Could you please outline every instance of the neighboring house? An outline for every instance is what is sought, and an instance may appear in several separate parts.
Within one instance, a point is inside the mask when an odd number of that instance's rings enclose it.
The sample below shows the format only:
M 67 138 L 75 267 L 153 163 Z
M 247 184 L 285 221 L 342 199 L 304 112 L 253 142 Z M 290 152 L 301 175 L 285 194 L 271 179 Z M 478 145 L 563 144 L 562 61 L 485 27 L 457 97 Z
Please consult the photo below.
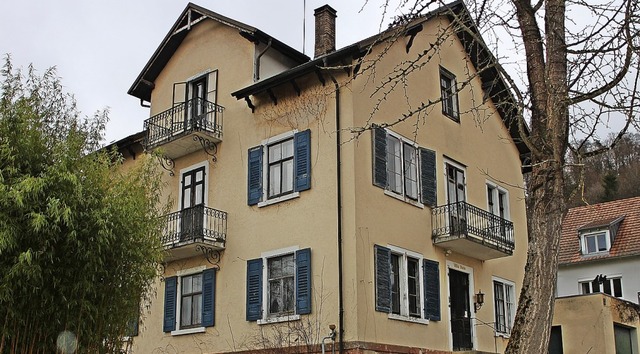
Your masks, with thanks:
M 150 103 L 150 118 L 144 121 L 144 149 L 156 152 L 165 170 L 166 196 L 171 203 L 162 240 L 168 252 L 154 301 L 143 312 L 139 334 L 133 338 L 133 352 L 224 353 L 287 347 L 318 352 L 322 341 L 337 352 L 360 353 L 438 353 L 467 350 L 503 352 L 512 326 L 523 276 L 527 242 L 522 167 L 528 151 L 519 140 L 506 87 L 491 64 L 493 58 L 482 43 L 461 0 L 402 26 L 336 51 L 335 10 L 326 5 L 316 10 L 316 54 L 313 60 L 261 31 L 189 3 L 129 90 L 143 104 Z M 420 69 L 408 73 L 402 87 L 385 94 L 376 91 L 385 75 L 417 53 L 427 53 Z M 437 103 L 426 112 L 391 126 L 407 109 L 429 101 Z M 375 64 L 377 77 L 362 70 L 384 50 L 387 54 Z M 135 136 L 123 140 L 118 146 L 135 146 Z M 328 337 L 330 325 L 336 325 L 335 342 Z M 456 31 L 460 23 L 476 35 Z
M 559 254 L 558 284 L 557 297 L 600 292 L 635 303 L 639 301 L 640 289 L 640 197 L 625 199 L 573 208 L 569 210 L 563 222 Z
M 559 253 L 558 283 L 550 348 L 550 354 L 571 353 L 599 353 L 638 354 L 639 335 L 638 331 L 640 308 L 638 304 L 640 293 L 640 197 L 626 199 L 572 208 L 568 212 L 563 221 Z

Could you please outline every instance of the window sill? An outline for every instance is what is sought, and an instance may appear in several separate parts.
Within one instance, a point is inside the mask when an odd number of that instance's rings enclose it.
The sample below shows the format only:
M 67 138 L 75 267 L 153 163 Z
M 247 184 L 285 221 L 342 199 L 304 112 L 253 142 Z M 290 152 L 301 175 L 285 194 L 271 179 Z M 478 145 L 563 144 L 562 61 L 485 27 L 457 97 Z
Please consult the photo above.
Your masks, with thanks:
M 267 318 L 265 319 L 261 319 L 256 322 L 260 325 L 262 325 L 276 323 L 294 321 L 300 320 L 300 315 L 295 314 L 297 315 L 284 316 Z
M 429 320 L 427 319 L 420 318 L 410 317 L 394 314 L 389 314 L 388 317 L 389 319 L 407 322 L 416 323 L 427 325 L 429 324 Z
M 424 204 L 401 195 L 389 190 L 385 189 L 384 192 L 385 195 L 389 196 L 409 204 L 419 208 L 424 209 Z
M 263 207 L 281 202 L 299 197 L 299 192 L 295 192 L 280 197 L 269 199 L 265 201 L 261 202 L 258 203 L 258 207 Z
M 205 327 L 196 327 L 194 328 L 184 329 L 171 331 L 171 335 L 173 336 L 177 336 L 191 334 L 199 333 L 203 333 L 206 331 Z

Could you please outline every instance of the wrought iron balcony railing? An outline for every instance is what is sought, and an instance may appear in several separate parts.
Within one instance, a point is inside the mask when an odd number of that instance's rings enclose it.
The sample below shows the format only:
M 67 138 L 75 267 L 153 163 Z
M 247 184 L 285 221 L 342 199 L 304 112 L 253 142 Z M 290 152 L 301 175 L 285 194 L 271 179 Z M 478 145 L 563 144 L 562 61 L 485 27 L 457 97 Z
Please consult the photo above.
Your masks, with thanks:
M 162 243 L 168 247 L 173 247 L 185 244 L 196 242 L 224 243 L 226 239 L 227 223 L 227 213 L 223 211 L 218 210 L 199 205 L 168 214 L 164 216 L 166 221 L 162 237 Z
M 145 147 L 149 149 L 165 143 L 191 132 L 199 131 L 207 133 L 218 140 L 222 140 L 223 116 L 224 107 L 200 98 L 194 98 L 178 104 L 173 107 L 154 116 L 144 121 L 144 129 L 146 133 L 145 142 Z
M 514 230 L 512 222 L 479 208 L 465 202 L 457 202 L 437 207 L 432 210 L 432 220 L 433 230 L 432 235 L 436 243 L 459 238 L 466 238 L 476 242 L 491 246 L 507 252 L 511 254 L 515 246 L 514 237 Z

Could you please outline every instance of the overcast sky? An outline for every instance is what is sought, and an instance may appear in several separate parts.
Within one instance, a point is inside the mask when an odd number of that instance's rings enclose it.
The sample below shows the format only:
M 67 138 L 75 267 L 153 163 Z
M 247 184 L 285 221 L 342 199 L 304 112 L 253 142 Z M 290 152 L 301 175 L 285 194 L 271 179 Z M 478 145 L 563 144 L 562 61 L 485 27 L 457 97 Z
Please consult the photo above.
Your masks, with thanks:
M 14 66 L 26 68 L 31 62 L 39 72 L 55 65 L 67 92 L 74 94 L 83 115 L 91 115 L 96 111 L 109 106 L 111 120 L 107 126 L 106 141 L 111 142 L 142 130 L 144 119 L 148 118 L 149 110 L 140 106 L 138 99 L 127 94 L 128 89 L 189 1 L 169 0 L 111 0 L 107 1 L 77 0 L 1 0 L 0 5 L 0 55 L 10 53 Z M 302 0 L 194 0 L 196 4 L 259 29 L 297 49 L 302 50 L 303 12 L 306 18 L 306 54 L 313 57 L 313 10 L 327 3 L 337 10 L 337 48 L 342 47 L 379 32 L 381 17 L 380 0 L 370 0 L 361 12 L 365 0 L 306 0 L 306 11 Z

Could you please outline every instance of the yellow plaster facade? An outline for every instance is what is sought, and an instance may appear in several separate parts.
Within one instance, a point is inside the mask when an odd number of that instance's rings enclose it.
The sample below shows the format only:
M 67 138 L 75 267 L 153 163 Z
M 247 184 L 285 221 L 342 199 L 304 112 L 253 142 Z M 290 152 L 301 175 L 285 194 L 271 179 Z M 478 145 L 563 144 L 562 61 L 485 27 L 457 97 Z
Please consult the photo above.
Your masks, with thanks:
M 171 213 L 185 209 L 185 193 L 193 193 L 195 203 L 226 213 L 224 242 L 209 242 L 206 236 L 193 242 L 167 244 L 167 262 L 156 286 L 156 298 L 143 312 L 139 334 L 133 338 L 133 353 L 224 353 L 287 347 L 316 353 L 331 324 L 337 326 L 336 349 L 342 340 L 345 353 L 407 352 L 442 353 L 464 349 L 503 353 L 523 276 L 527 242 L 521 155 L 493 101 L 485 97 L 481 79 L 458 37 L 450 30 L 448 17 L 435 15 L 423 21 L 408 54 L 405 36 L 391 45 L 377 44 L 364 59 L 374 58 L 384 49 L 388 53 L 376 65 L 377 73 L 391 72 L 396 65 L 430 46 L 444 32 L 447 38 L 437 49 L 433 58 L 407 77 L 406 85 L 387 94 L 373 92 L 385 77 L 334 68 L 315 69 L 285 80 L 288 71 L 254 83 L 255 58 L 266 47 L 238 34 L 248 29 L 221 20 L 218 15 L 190 5 L 183 15 L 192 11 L 205 17 L 193 25 L 154 78 L 150 91 L 151 119 L 176 106 L 176 85 L 217 72 L 215 83 L 207 82 L 208 99 L 224 108 L 223 135 L 215 144 L 214 158 L 200 149 L 172 158 L 173 167 L 163 175 Z M 435 205 L 423 202 L 422 157 L 414 156 L 419 199 L 410 199 L 406 180 L 401 194 L 375 185 L 375 129 L 407 145 L 405 164 L 411 153 L 426 149 L 434 154 Z M 260 202 L 250 203 L 251 150 L 258 146 L 267 147 L 309 130 L 310 185 L 272 199 L 265 194 L 273 178 L 285 185 L 288 172 L 282 161 L 279 177 L 271 172 L 267 153 L 262 153 Z M 514 247 L 497 251 L 491 240 L 462 241 L 462 253 L 445 243 L 435 243 L 434 209 L 447 210 L 450 237 L 453 231 L 448 184 L 450 165 L 465 175 L 461 185 L 464 216 L 465 234 L 472 225 L 487 229 L 491 219 L 506 228 L 512 221 Z M 303 249 L 310 249 L 310 282 L 311 306 L 309 315 L 296 308 L 276 317 L 267 301 L 286 298 L 277 291 L 294 291 L 268 275 L 271 260 L 282 255 L 294 255 L 297 262 Z M 187 278 L 215 268 L 213 288 L 213 325 L 182 326 L 184 304 L 203 300 L 180 288 Z M 372 128 L 397 121 L 409 107 L 440 100 L 442 69 L 464 83 L 457 94 L 458 122 L 444 114 L 439 101 L 421 114 L 384 128 Z M 249 262 L 262 258 L 260 318 L 248 320 Z M 188 189 L 186 175 L 202 167 L 204 189 Z M 388 266 L 394 279 L 385 279 L 386 264 L 376 257 L 378 247 L 400 263 Z M 392 299 L 387 312 L 379 290 L 398 292 L 397 314 Z M 295 297 L 302 293 L 298 285 L 302 263 L 294 264 Z M 230 94 L 247 87 L 254 89 L 246 101 Z M 427 262 L 437 269 L 438 279 L 427 279 Z M 501 211 L 487 199 L 491 189 L 500 200 Z M 484 213 L 474 222 L 466 211 L 474 207 Z M 204 246 L 214 251 L 210 260 L 193 246 Z M 165 298 L 170 280 L 178 282 L 170 299 Z M 474 304 L 478 292 L 484 293 L 484 304 L 476 310 Z M 174 142 L 174 135 L 155 148 L 161 152 Z M 167 331 L 167 306 L 175 308 L 172 320 Z M 392 289 L 381 288 L 381 280 L 390 280 Z M 412 278 L 410 268 L 415 260 L 419 270 Z M 462 319 L 453 315 L 453 307 L 464 312 Z M 414 310 L 410 298 L 417 301 L 417 314 L 408 314 Z M 454 272 L 461 282 L 454 286 L 451 277 Z M 191 316 L 201 309 L 191 304 Z M 465 323 L 465 328 L 456 327 L 457 320 Z M 418 294 L 409 289 L 417 283 Z M 299 165 L 297 145 L 294 160 Z M 378 98 L 385 101 L 375 109 Z

